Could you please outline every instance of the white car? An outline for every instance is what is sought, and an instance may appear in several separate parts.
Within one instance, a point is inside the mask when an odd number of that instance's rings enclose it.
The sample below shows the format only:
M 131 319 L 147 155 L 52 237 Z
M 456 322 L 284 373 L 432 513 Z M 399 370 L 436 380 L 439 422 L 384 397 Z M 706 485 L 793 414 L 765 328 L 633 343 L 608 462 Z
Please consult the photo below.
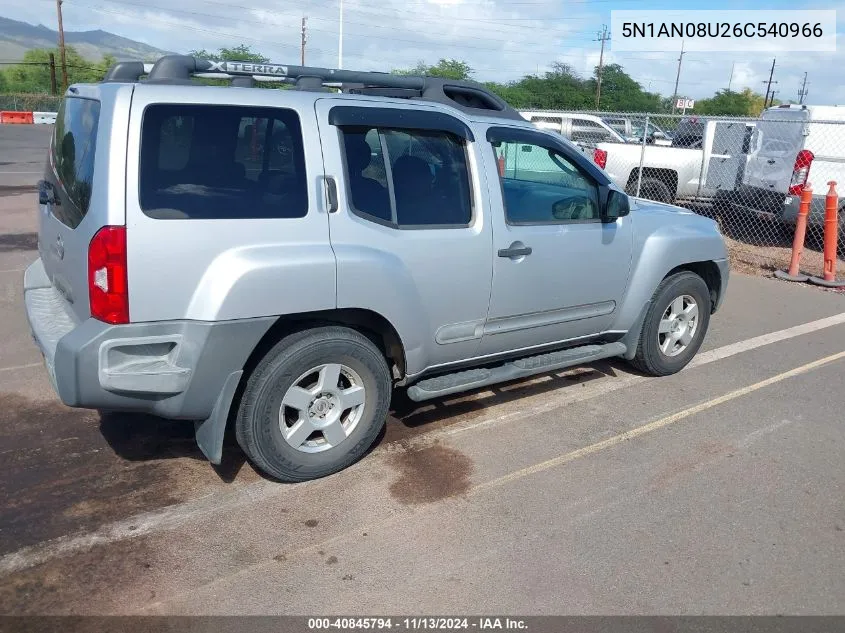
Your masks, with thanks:
M 523 111 L 519 113 L 540 128 L 557 132 L 580 147 L 592 149 L 599 143 L 626 143 L 625 139 L 621 134 L 606 123 L 598 116 L 574 112 L 550 111 Z

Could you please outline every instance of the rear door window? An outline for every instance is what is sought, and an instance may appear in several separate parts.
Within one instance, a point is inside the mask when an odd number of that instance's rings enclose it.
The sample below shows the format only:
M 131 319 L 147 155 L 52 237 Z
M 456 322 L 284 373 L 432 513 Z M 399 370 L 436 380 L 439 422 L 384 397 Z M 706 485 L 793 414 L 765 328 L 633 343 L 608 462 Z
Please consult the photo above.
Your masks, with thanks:
M 802 148 L 804 140 L 804 132 L 808 118 L 808 114 L 806 110 L 785 109 L 768 110 L 762 114 L 761 120 L 756 127 L 757 139 L 753 146 L 758 147 L 761 154 L 768 156 L 794 155 Z
M 398 129 L 363 127 L 345 127 L 341 129 L 352 211 L 367 219 L 398 228 L 448 228 L 469 226 L 472 218 L 472 202 L 465 145 L 461 139 L 446 131 Z
M 166 104 L 149 106 L 145 112 L 142 127 L 140 188 L 140 205 L 145 214 L 156 219 L 297 218 L 305 216 L 308 209 L 307 188 L 302 137 L 298 115 L 292 110 L 252 107 Z
M 59 221 L 72 228 L 77 227 L 87 213 L 89 208 L 93 183 L 93 177 L 100 109 L 100 103 L 95 100 L 72 97 L 63 100 L 58 111 L 50 155 L 54 178 L 59 186 L 63 204 L 53 206 L 52 213 Z

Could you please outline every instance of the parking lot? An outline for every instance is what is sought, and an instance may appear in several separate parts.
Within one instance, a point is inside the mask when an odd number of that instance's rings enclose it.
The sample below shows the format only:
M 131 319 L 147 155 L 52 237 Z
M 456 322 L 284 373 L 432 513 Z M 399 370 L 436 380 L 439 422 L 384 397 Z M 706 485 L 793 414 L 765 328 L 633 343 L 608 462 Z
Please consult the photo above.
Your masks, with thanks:
M 338 475 L 302 484 L 282 485 L 259 477 L 230 439 L 220 468 L 205 463 L 194 442 L 192 425 L 138 415 L 100 414 L 64 407 L 52 391 L 23 314 L 21 282 L 24 268 L 37 257 L 35 193 L 49 132 L 48 126 L 0 127 L 0 472 L 0 612 L 19 614 L 377 614 L 841 614 L 845 609 L 845 459 L 845 390 L 845 295 L 736 273 L 699 356 L 681 374 L 659 379 L 643 377 L 621 362 L 602 363 L 414 407 L 397 396 L 383 437 L 370 455 Z

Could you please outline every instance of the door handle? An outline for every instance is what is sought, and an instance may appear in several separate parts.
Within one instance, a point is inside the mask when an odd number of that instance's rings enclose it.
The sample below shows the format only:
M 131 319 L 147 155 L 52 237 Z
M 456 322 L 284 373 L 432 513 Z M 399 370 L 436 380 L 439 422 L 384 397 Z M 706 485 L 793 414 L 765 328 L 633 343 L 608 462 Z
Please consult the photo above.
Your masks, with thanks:
M 504 258 L 516 258 L 526 256 L 532 254 L 532 248 L 522 245 L 519 243 L 514 243 L 507 248 L 498 250 L 498 256 Z
M 330 176 L 324 177 L 328 209 L 329 214 L 337 212 L 339 208 L 337 186 L 335 179 Z

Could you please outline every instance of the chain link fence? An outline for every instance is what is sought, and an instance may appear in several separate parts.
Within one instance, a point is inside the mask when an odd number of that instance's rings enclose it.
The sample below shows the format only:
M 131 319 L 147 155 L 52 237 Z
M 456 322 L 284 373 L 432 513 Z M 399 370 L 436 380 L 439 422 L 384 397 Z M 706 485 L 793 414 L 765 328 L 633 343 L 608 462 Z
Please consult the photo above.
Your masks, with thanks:
M 61 101 L 61 97 L 47 94 L 32 94 L 18 93 L 14 94 L 6 93 L 0 93 L 0 110 L 5 111 L 22 111 L 53 112 L 57 111 Z
M 767 109 L 760 118 L 712 117 L 683 114 L 597 112 L 523 111 L 523 115 L 540 127 L 557 131 L 578 145 L 608 172 L 613 181 L 632 195 L 661 202 L 676 204 L 717 220 L 728 244 L 735 269 L 748 272 L 771 271 L 788 267 L 802 190 L 813 188 L 802 266 L 811 275 L 821 276 L 823 269 L 823 239 L 825 220 L 825 200 L 829 181 L 835 181 L 843 197 L 837 200 L 838 216 L 836 266 L 838 279 L 845 277 L 845 108 L 829 107 L 803 108 L 795 105 Z
M 813 276 L 822 274 L 826 195 L 829 181 L 835 181 L 843 196 L 837 203 L 838 212 L 836 278 L 845 278 L 845 108 L 829 106 L 803 107 L 794 105 L 767 109 L 759 118 L 715 117 L 686 114 L 603 112 L 545 110 L 522 110 L 523 115 L 540 127 L 561 133 L 605 169 L 614 182 L 631 194 L 646 199 L 676 204 L 717 220 L 728 244 L 734 268 L 748 273 L 788 268 L 801 193 L 806 187 L 813 190 L 802 267 Z M 57 111 L 61 98 L 43 94 L 0 94 L 0 110 L 37 111 Z

